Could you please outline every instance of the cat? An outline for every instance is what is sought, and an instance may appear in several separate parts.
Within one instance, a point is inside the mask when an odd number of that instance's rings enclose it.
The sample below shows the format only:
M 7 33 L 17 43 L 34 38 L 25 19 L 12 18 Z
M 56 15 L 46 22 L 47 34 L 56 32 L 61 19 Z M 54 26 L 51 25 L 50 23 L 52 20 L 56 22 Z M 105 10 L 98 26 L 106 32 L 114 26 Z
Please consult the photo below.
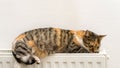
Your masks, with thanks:
M 50 28 L 40 28 L 32 30 L 27 31 L 21 34 L 16 38 L 12 44 L 13 45 L 12 48 L 12 53 L 14 57 L 18 63 L 21 63 L 29 65 L 31 64 L 38 63 L 38 64 L 40 63 L 40 59 L 41 59 L 52 54 L 59 53 L 98 53 L 100 48 L 100 43 L 102 39 L 105 35 L 98 35 L 91 31 L 87 30 L 70 30 L 58 28 L 48 27 Z

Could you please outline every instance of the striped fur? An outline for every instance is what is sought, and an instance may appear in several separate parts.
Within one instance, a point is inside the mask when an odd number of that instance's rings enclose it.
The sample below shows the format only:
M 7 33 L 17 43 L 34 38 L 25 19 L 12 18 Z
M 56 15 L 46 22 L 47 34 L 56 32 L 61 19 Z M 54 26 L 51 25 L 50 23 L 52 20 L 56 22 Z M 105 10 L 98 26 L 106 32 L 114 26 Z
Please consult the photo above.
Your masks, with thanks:
M 104 35 L 98 35 L 92 32 L 87 30 L 88 31 L 81 30 L 77 31 L 73 30 L 68 30 L 57 28 L 38 28 L 40 29 L 36 29 L 25 32 L 21 34 L 17 37 L 13 43 L 12 51 L 13 55 L 18 62 L 21 63 L 27 64 L 31 64 L 36 63 L 34 62 L 40 63 L 40 59 L 45 57 L 51 54 L 58 53 L 94 53 L 99 52 L 100 42 L 103 36 L 104 38 Z

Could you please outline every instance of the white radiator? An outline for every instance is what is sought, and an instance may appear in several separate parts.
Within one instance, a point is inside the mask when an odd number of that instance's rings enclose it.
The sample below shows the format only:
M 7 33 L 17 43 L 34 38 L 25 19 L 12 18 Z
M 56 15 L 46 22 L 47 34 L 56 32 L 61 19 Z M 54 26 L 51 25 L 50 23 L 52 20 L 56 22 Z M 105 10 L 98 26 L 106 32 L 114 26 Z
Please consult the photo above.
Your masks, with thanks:
M 95 53 L 97 54 L 93 53 L 94 54 L 86 53 L 82 54 L 78 53 L 74 54 L 76 53 L 67 53 L 63 54 L 55 54 L 45 58 L 41 60 L 41 63 L 37 65 L 38 64 L 31 65 L 25 66 L 27 65 L 21 65 L 20 64 L 21 68 L 107 68 L 107 61 L 108 57 L 105 53 L 103 54 L 99 54 Z M 14 65 L 18 65 L 15 63 L 15 61 L 11 53 L 11 50 L 0 50 L 0 68 L 14 68 Z

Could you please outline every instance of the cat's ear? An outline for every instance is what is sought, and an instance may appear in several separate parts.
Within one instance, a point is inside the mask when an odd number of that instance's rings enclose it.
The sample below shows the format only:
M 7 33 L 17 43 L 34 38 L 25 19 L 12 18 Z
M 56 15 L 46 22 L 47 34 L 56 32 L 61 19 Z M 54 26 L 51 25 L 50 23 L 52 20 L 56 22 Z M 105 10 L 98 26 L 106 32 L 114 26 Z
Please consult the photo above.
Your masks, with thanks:
M 85 36 L 89 36 L 90 32 L 91 31 L 87 30 L 86 29 Z
M 103 38 L 107 35 L 99 35 L 99 37 L 102 41 L 102 37 Z

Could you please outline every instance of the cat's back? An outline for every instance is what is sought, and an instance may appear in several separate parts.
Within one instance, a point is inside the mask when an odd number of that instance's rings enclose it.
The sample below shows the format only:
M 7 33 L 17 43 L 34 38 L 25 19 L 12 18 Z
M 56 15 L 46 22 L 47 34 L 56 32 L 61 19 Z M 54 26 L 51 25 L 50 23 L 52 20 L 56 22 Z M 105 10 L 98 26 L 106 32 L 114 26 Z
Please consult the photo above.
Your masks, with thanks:
M 46 28 L 40 28 L 27 31 L 19 35 L 15 40 L 16 41 L 21 41 L 25 43 L 28 43 L 26 42 L 31 41 L 35 43 L 35 44 L 40 46 L 41 45 L 47 45 L 54 46 L 67 45 L 73 37 L 73 32 L 72 34 L 73 31 L 72 30 L 57 28 L 50 27 Z

